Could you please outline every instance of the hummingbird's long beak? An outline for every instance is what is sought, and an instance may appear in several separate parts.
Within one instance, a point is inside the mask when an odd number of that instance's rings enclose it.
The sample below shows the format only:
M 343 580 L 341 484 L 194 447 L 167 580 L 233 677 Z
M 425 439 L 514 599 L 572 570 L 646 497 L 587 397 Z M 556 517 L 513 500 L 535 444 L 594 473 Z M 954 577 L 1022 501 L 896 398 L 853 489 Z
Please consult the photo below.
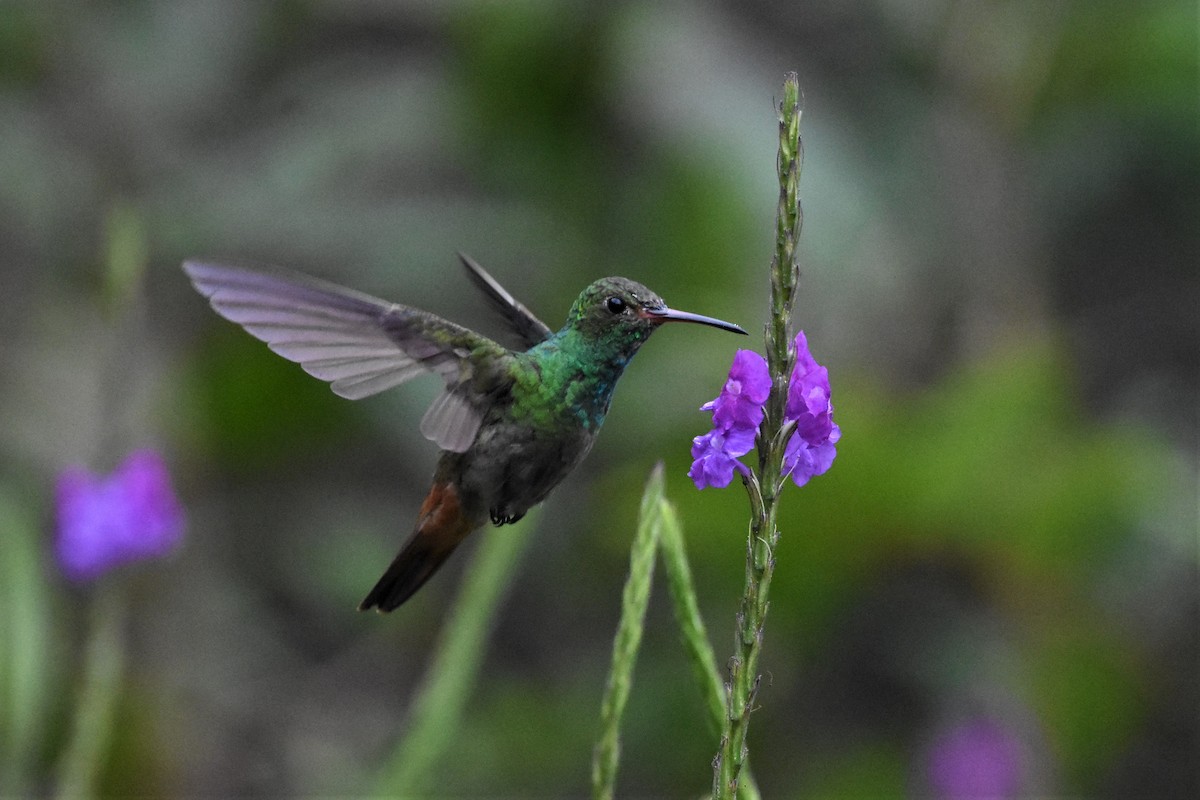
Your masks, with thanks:
M 744 335 L 748 335 L 746 331 L 736 324 L 714 318 L 689 312 L 675 310 L 665 307 L 656 308 L 652 307 L 642 307 L 641 315 L 659 324 L 672 321 L 689 322 L 703 324 Z

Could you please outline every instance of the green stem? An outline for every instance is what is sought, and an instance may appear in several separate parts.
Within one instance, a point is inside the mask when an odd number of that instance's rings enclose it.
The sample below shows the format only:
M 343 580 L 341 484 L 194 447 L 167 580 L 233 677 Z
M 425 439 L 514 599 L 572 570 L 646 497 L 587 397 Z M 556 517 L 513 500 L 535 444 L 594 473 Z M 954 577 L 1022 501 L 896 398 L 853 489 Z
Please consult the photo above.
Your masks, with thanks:
M 119 581 L 101 580 L 92 599 L 90 619 L 91 632 L 86 646 L 82 687 L 70 739 L 59 764 L 56 796 L 62 798 L 86 798 L 96 796 L 96 784 L 101 767 L 107 758 L 124 668 L 123 633 L 126 605 L 123 587 Z
M 794 250 L 802 225 L 802 213 L 798 193 L 802 148 L 799 132 L 800 112 L 798 79 L 793 72 L 785 77 L 784 98 L 779 107 L 779 146 L 777 166 L 780 188 L 778 204 L 776 249 L 771 268 L 771 318 L 766 329 L 766 355 L 773 382 L 758 440 L 759 466 L 756 479 L 746 479 L 752 510 L 747 543 L 745 587 L 736 621 L 734 654 L 730 660 L 729 692 L 719 752 L 714 762 L 713 798 L 732 798 L 738 794 L 741 777 L 748 754 L 746 738 L 760 679 L 758 668 L 778 540 L 777 503 L 783 479 L 780 473 L 785 442 L 782 432 L 788 379 L 792 363 L 791 320 L 799 272 Z
M 632 676 L 642 635 L 653 575 L 656 551 L 661 534 L 664 484 L 664 469 L 661 461 L 652 472 L 643 495 L 637 529 L 631 549 L 629 574 L 623 591 L 622 614 L 614 641 L 612 663 L 601 708 L 601 732 L 594 751 L 592 774 L 592 795 L 595 800 L 609 800 L 613 799 L 620 752 L 619 730 L 620 723 L 632 683 Z
M 124 629 L 127 607 L 126 590 L 120 576 L 112 575 L 97 580 L 90 605 L 90 632 L 85 647 L 81 692 L 70 738 L 58 764 L 57 796 L 63 798 L 85 798 L 95 796 L 97 779 L 108 754 L 125 666 Z M 100 396 L 101 430 L 106 431 L 99 448 L 102 455 L 124 452 L 125 430 L 119 421 L 128 417 L 124 412 L 140 335 L 142 286 L 147 260 L 146 238 L 141 216 L 133 206 L 117 202 L 110 208 L 106 224 L 106 252 L 104 279 L 107 310 L 112 321 L 111 350 Z
M 479 674 L 488 635 L 499 609 L 501 599 L 534 527 L 535 514 L 531 513 L 522 523 L 485 535 L 466 573 L 465 581 L 442 630 L 442 635 L 413 702 L 407 732 L 378 776 L 374 795 L 411 796 L 415 788 L 424 784 L 431 771 L 452 743 L 464 708 Z

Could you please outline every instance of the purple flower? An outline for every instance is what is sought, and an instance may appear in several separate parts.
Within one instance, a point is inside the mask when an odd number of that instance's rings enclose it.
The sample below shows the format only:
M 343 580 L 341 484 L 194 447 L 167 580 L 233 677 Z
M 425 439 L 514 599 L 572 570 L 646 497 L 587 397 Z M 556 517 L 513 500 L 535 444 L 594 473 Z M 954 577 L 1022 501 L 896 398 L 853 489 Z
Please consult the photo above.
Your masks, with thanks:
M 827 440 L 816 446 L 811 445 L 798 433 L 793 435 L 785 449 L 783 464 L 784 473 L 789 474 L 797 486 L 803 486 L 813 477 L 823 474 L 830 468 L 836 455 L 835 443 L 840 439 L 840 429 L 834 424 L 832 433 Z
M 763 407 L 769 395 L 771 380 L 765 359 L 757 353 L 749 350 L 737 350 L 726 382 L 717 398 L 701 406 L 701 410 L 713 410 L 713 424 L 716 429 L 729 429 L 735 427 L 745 427 L 756 431 L 763 417 Z
M 758 429 L 763 417 L 763 407 L 770 392 L 771 380 L 765 359 L 753 351 L 737 350 L 727 380 L 717 398 L 701 406 L 701 410 L 712 410 L 714 430 L 694 439 L 692 450 L 693 464 L 688 473 L 699 490 L 708 487 L 723 488 L 730 483 L 735 469 L 745 475 L 749 475 L 749 469 L 737 459 L 753 448 Z
M 693 464 L 689 474 L 698 489 L 728 486 L 735 469 L 748 476 L 749 470 L 737 459 L 752 450 L 772 384 L 767 364 L 763 357 L 751 351 L 739 350 L 735 355 L 726 383 L 718 397 L 700 408 L 713 412 L 713 431 L 695 439 L 692 450 Z M 796 359 L 788 388 L 785 419 L 795 422 L 795 432 L 786 446 L 782 467 L 799 487 L 829 469 L 836 455 L 835 443 L 840 439 L 840 429 L 832 420 L 831 393 L 827 369 L 817 363 L 809 350 L 804 332 L 799 332 L 795 338 Z
M 727 430 L 716 429 L 707 434 L 695 438 L 691 452 L 694 462 L 688 474 L 699 490 L 708 487 L 724 488 L 730 483 L 735 469 L 744 474 L 749 475 L 749 469 L 736 458 L 749 452 L 754 445 L 757 427 L 735 427 Z
M 831 393 L 827 369 L 817 363 L 809 350 L 805 334 L 801 330 L 795 338 L 796 361 L 790 378 L 785 412 L 787 419 L 797 421 L 797 431 L 807 442 L 817 443 L 829 437 L 832 426 L 832 407 L 830 400 Z
M 68 578 L 77 581 L 91 580 L 124 563 L 165 556 L 179 543 L 184 531 L 183 511 L 171 488 L 168 471 L 160 456 L 150 450 L 134 451 L 108 478 L 101 478 L 80 467 L 72 467 L 60 474 L 56 489 L 58 530 L 56 553 L 61 568 Z
M 1016 796 L 1021 789 L 1022 777 L 1021 743 L 1005 728 L 988 718 L 977 718 L 947 730 L 933 743 L 928 762 L 928 775 L 931 788 L 936 796 L 945 800 L 965 800 L 969 798 L 1007 798 Z
M 795 432 L 785 448 L 783 467 L 785 472 L 790 474 L 797 486 L 803 486 L 809 479 L 828 471 L 836 455 L 835 443 L 840 439 L 840 429 L 832 419 L 831 392 L 827 369 L 816 362 L 809 349 L 804 331 L 800 331 L 795 338 L 796 360 L 789 382 L 785 418 L 796 423 Z

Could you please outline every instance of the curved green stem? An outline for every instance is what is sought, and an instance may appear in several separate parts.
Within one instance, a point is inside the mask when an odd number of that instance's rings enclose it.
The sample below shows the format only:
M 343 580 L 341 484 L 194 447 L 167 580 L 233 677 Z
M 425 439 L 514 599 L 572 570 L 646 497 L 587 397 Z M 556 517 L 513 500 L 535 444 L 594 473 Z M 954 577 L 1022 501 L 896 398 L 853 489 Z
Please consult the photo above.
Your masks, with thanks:
M 423 682 L 414 699 L 407 731 L 379 775 L 373 794 L 387 796 L 411 796 L 415 789 L 423 785 L 432 769 L 449 748 L 458 729 L 461 716 L 478 676 L 486 648 L 488 634 L 496 617 L 504 591 L 535 526 L 536 511 L 520 523 L 484 536 L 453 607 L 443 627 L 441 638 L 427 668 Z
M 594 751 L 592 774 L 592 795 L 595 800 L 609 800 L 613 799 L 620 752 L 619 730 L 621 719 L 632 684 L 632 676 L 642 635 L 653 575 L 655 559 L 663 521 L 664 465 L 659 461 L 649 478 L 642 500 L 637 529 L 631 549 L 629 572 L 623 592 L 622 613 L 614 642 L 612 662 L 601 709 L 601 733 Z

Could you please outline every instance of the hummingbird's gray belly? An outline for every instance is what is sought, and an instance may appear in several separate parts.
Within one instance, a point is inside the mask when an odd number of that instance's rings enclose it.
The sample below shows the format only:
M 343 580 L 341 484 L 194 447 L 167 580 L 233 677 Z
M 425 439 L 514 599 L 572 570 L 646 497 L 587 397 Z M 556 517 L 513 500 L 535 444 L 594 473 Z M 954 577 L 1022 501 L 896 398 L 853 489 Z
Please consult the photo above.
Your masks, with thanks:
M 536 430 L 525 424 L 505 422 L 482 426 L 474 446 L 468 452 L 457 456 L 459 483 L 471 505 L 486 513 L 498 524 L 514 521 L 524 515 L 530 508 L 543 500 L 550 492 L 589 452 L 594 441 L 594 433 L 579 428 L 568 431 L 554 431 Z

